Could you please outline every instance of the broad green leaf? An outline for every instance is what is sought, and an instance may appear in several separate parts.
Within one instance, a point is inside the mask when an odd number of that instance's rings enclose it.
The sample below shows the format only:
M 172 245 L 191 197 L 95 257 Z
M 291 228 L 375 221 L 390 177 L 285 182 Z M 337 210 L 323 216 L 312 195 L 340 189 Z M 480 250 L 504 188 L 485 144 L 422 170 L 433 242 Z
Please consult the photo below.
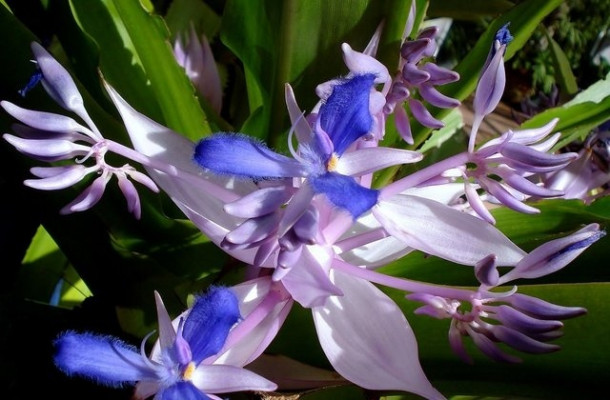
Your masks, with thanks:
M 555 71 L 556 79 L 560 86 L 567 95 L 574 95 L 578 90 L 576 79 L 573 73 L 568 59 L 558 43 L 547 32 L 546 37 L 550 45 L 551 54 Z
M 284 83 L 292 83 L 300 106 L 304 110 L 310 110 L 317 101 L 314 91 L 316 85 L 346 73 L 346 68 L 343 64 L 340 46 L 342 42 L 347 42 L 355 49 L 362 51 L 380 23 L 385 19 L 385 31 L 380 44 L 379 55 L 388 54 L 388 46 L 393 46 L 394 56 L 389 65 L 396 65 L 400 41 L 410 2 L 390 1 L 378 7 L 371 7 L 368 0 L 355 0 L 339 2 L 292 0 L 283 2 L 269 1 L 253 2 L 245 0 L 229 0 L 225 7 L 221 32 L 221 39 L 237 56 L 243 63 L 247 82 L 248 99 L 247 105 L 254 116 L 241 127 L 245 133 L 265 139 L 273 146 L 280 144 L 279 136 L 289 128 L 284 102 Z
M 89 2 L 71 1 L 71 6 L 80 26 L 95 42 L 99 48 L 102 72 L 124 97 L 138 109 L 141 103 L 146 109 L 142 111 L 160 122 L 192 139 L 200 138 L 210 132 L 206 119 L 194 94 L 193 88 L 183 71 L 176 62 L 169 44 L 169 33 L 161 18 L 149 12 L 136 0 L 121 1 L 105 0 L 96 0 Z M 91 12 L 93 6 L 97 12 Z
M 469 1 L 468 6 L 465 8 L 463 0 L 431 0 L 428 15 L 430 17 L 447 17 L 459 20 L 472 20 L 476 21 L 486 16 L 495 16 L 510 9 L 514 6 L 514 2 L 507 0 L 477 0 Z

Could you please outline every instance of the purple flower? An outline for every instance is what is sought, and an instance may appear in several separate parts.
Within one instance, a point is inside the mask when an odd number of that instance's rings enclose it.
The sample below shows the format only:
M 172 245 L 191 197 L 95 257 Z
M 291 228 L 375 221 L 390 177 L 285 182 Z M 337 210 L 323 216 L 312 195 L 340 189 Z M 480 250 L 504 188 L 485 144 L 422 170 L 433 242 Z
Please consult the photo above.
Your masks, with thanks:
M 134 398 L 143 399 L 154 395 L 158 398 L 176 400 L 185 398 L 206 400 L 210 398 L 210 393 L 222 393 L 246 390 L 272 391 L 276 388 L 275 384 L 247 370 L 229 365 L 208 364 L 205 360 L 219 352 L 224 345 L 230 330 L 238 321 L 240 317 L 237 299 L 229 289 L 213 288 L 204 296 L 197 297 L 187 316 L 180 319 L 177 331 L 173 326 L 159 295 L 155 293 L 159 323 L 159 350 L 150 360 L 143 352 L 144 340 L 140 351 L 116 338 L 88 333 L 65 332 L 55 340 L 55 362 L 58 368 L 68 375 L 76 375 L 94 380 L 100 384 L 113 387 L 138 382 Z
M 187 75 L 197 90 L 209 103 L 214 111 L 220 114 L 222 103 L 222 86 L 218 70 L 207 38 L 204 34 L 200 38 L 197 34 L 192 24 L 185 41 L 179 35 L 174 43 L 174 55 L 179 65 L 184 68 Z
M 473 152 L 475 143 L 476 134 L 483 118 L 494 110 L 500 101 L 504 91 L 506 80 L 503 58 L 508 44 L 513 39 L 508 28 L 509 22 L 500 28 L 496 34 L 487 59 L 483 67 L 476 90 L 473 104 L 474 108 L 474 115 L 468 150 Z
M 128 209 L 136 218 L 140 218 L 140 199 L 132 180 L 142 184 L 154 192 L 158 192 L 157 186 L 151 179 L 128 164 L 118 167 L 110 166 L 104 158 L 108 151 L 120 152 L 122 148 L 118 144 L 105 140 L 84 107 L 83 100 L 74 82 L 66 70 L 42 47 L 36 43 L 31 43 L 39 70 L 21 93 L 25 94 L 40 80 L 48 94 L 62 107 L 77 114 L 88 126 L 82 125 L 70 117 L 58 114 L 24 109 L 6 101 L 0 102 L 5 111 L 27 126 L 16 124 L 12 127 L 17 136 L 5 133 L 2 137 L 22 153 L 39 160 L 49 162 L 74 159 L 76 164 L 63 166 L 35 167 L 30 171 L 39 179 L 29 179 L 24 182 L 27 186 L 41 190 L 56 190 L 66 188 L 76 184 L 88 175 L 95 174 L 99 175 L 82 193 L 59 211 L 64 214 L 88 210 L 101 199 L 108 183 L 113 177 L 117 178 L 119 186 L 128 204 Z M 94 164 L 86 167 L 85 162 Z
M 555 305 L 533 297 L 517 293 L 517 286 L 506 292 L 491 291 L 497 286 L 505 284 L 516 279 L 533 278 L 547 275 L 564 267 L 592 244 L 605 235 L 605 231 L 600 231 L 598 224 L 591 224 L 568 236 L 545 243 L 527 255 L 507 273 L 501 276 L 496 267 L 496 256 L 491 254 L 480 261 L 475 267 L 475 275 L 482 284 L 476 292 L 461 292 L 449 288 L 433 289 L 424 287 L 406 298 L 425 304 L 414 312 L 439 319 L 450 318 L 449 342 L 454 352 L 466 362 L 473 362 L 464 347 L 463 337 L 470 337 L 478 348 L 487 356 L 498 361 L 507 362 L 520 362 L 519 358 L 502 350 L 496 343 L 502 342 L 518 351 L 535 354 L 547 353 L 559 350 L 558 345 L 548 343 L 562 335 L 563 324 L 560 320 L 574 317 L 584 314 L 586 310 L 579 307 L 566 307 Z
M 377 191 L 360 186 L 354 178 L 336 172 L 336 165 L 339 159 L 354 142 L 369 132 L 372 125 L 372 120 L 369 110 L 369 93 L 375 78 L 373 74 L 356 76 L 335 87 L 327 102 L 320 108 L 314 136 L 310 142 L 302 145 L 299 159 L 292 159 L 274 152 L 250 137 L 232 134 L 218 134 L 200 141 L 195 150 L 195 161 L 204 168 L 218 174 L 260 180 L 300 177 L 306 177 L 312 194 L 324 194 L 332 204 L 347 211 L 355 218 L 371 208 L 377 202 Z

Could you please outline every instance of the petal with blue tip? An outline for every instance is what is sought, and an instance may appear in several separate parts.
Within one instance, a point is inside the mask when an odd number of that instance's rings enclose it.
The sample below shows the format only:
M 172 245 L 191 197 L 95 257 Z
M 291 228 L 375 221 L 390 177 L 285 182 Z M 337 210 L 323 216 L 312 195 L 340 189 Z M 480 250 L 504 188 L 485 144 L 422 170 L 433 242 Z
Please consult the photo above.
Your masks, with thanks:
M 376 190 L 366 188 L 358 184 L 354 178 L 336 173 L 332 172 L 326 174 L 310 178 L 310 185 L 316 193 L 323 193 L 333 205 L 348 211 L 355 219 L 370 209 L 377 203 L 379 192 Z
M 371 89 L 375 79 L 375 75 L 371 74 L 357 75 L 346 81 L 333 87 L 333 91 L 327 101 L 320 109 L 320 114 L 321 127 L 330 137 L 334 145 L 334 150 L 336 154 L 341 155 L 353 143 L 358 139 L 369 132 L 372 126 L 373 120 L 369 110 L 369 101 Z
M 305 167 L 298 161 L 272 151 L 262 143 L 250 137 L 239 134 L 233 134 L 219 133 L 200 141 L 196 146 L 194 159 L 197 164 L 217 174 L 228 175 L 245 178 L 276 178 L 304 176 L 306 172 Z
M 84 333 L 69 332 L 62 334 L 54 343 L 56 351 L 54 360 L 57 367 L 68 375 L 76 375 L 93 380 L 100 384 L 112 387 L 118 387 L 125 383 L 143 380 L 153 380 L 157 378 L 154 370 L 134 347 L 129 345 L 114 337 Z
M 192 353 L 192 360 L 196 365 L 206 358 L 219 352 L 223 346 L 230 329 L 238 321 L 240 317 L 238 301 L 235 295 L 229 289 L 214 287 L 205 295 L 197 298 L 184 324 L 183 333 L 184 339 L 189 343 Z

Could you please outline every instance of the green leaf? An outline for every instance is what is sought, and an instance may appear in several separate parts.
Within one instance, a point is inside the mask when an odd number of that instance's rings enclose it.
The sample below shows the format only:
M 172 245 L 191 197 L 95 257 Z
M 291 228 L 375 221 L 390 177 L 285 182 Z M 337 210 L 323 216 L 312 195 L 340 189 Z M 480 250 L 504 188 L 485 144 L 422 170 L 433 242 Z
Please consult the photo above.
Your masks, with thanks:
M 567 57 L 557 42 L 556 42 L 547 31 L 546 37 L 550 45 L 551 54 L 555 70 L 556 80 L 558 81 L 559 85 L 567 95 L 574 95 L 578 90 L 578 86 Z
M 409 2 L 389 1 L 378 7 L 371 7 L 368 0 L 355 0 L 336 2 L 317 0 L 292 0 L 280 2 L 270 0 L 255 2 L 244 0 L 229 0 L 225 7 L 221 32 L 221 39 L 243 63 L 248 91 L 248 102 L 244 104 L 254 116 L 242 128 L 245 133 L 265 139 L 274 147 L 283 142 L 279 139 L 289 126 L 284 101 L 284 83 L 293 84 L 300 107 L 305 110 L 310 110 L 318 100 L 314 93 L 315 86 L 325 80 L 329 80 L 346 73 L 340 48 L 341 42 L 347 42 L 358 51 L 363 49 L 381 21 L 385 19 L 385 33 L 381 40 L 379 53 L 383 59 L 388 53 L 388 46 L 393 47 L 393 61 L 387 65 L 396 65 L 402 32 L 408 11 Z
M 173 0 L 164 19 L 171 32 L 172 38 L 175 39 L 177 34 L 186 33 L 192 25 L 197 32 L 203 33 L 210 40 L 216 36 L 219 31 L 221 23 L 221 18 L 204 2 L 197 0 Z
M 503 0 L 472 0 L 468 2 L 468 7 L 465 8 L 463 0 L 431 0 L 428 15 L 430 17 L 443 17 L 452 18 L 458 20 L 471 20 L 475 21 L 479 20 L 483 17 L 497 15 L 508 10 L 514 6 L 513 1 Z
M 110 0 L 96 0 L 89 2 L 71 1 L 71 6 L 80 26 L 97 44 L 100 54 L 101 70 L 113 86 L 137 108 L 146 106 L 145 114 L 192 139 L 197 139 L 211 132 L 205 117 L 194 94 L 194 90 L 183 71 L 176 62 L 169 44 L 169 33 L 162 19 L 146 10 L 137 0 L 118 1 Z M 92 12 L 93 7 L 97 12 Z
M 577 138 L 583 138 L 593 129 L 609 119 L 610 107 L 610 73 L 605 79 L 597 82 L 577 95 L 575 98 L 561 106 L 545 111 L 524 122 L 520 127 L 524 129 L 543 126 L 554 118 L 559 118 L 559 121 L 554 130 L 562 132 L 562 138 L 555 147 L 557 149 L 562 147 L 571 142 Z

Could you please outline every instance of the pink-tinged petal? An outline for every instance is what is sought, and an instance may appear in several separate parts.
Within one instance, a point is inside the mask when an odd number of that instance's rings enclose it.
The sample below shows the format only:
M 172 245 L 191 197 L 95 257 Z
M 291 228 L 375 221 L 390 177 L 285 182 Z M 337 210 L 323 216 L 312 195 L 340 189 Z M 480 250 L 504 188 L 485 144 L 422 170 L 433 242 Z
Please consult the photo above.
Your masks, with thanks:
M 333 271 L 334 282 L 343 291 L 344 296 L 330 296 L 325 304 L 312 309 L 315 325 L 320 343 L 327 357 L 337 372 L 350 381 L 364 388 L 375 390 L 402 390 L 414 393 L 429 399 L 440 399 L 444 398 L 431 384 L 426 377 L 419 362 L 417 344 L 414 334 L 399 307 L 386 295 L 368 281 L 355 278 L 337 271 Z
M 298 106 L 294 92 L 292 88 L 289 84 L 285 84 L 285 100 L 292 125 L 297 138 L 300 143 L 309 143 L 313 138 L 313 134 L 310 126 L 306 119 L 303 116 L 303 112 Z
M 456 99 L 452 98 L 441 93 L 430 84 L 426 83 L 419 87 L 419 92 L 423 99 L 432 105 L 437 107 L 444 108 L 451 108 L 456 107 L 460 105 L 460 101 Z
M 83 100 L 73 79 L 63 66 L 56 61 L 42 46 L 34 42 L 31 45 L 31 49 L 35 56 L 37 64 L 43 75 L 42 84 L 49 95 L 59 104 L 63 107 L 74 112 L 95 130 L 95 132 L 91 132 L 91 136 L 97 140 L 103 139 L 95 127 L 84 106 Z
M 416 64 L 410 63 L 406 63 L 403 67 L 402 74 L 403 80 L 410 85 L 417 86 L 427 81 L 431 77 L 428 73 L 419 69 Z
M 510 142 L 526 145 L 532 144 L 541 140 L 550 134 L 553 130 L 559 121 L 559 118 L 554 118 L 543 126 L 539 128 L 535 128 L 531 129 L 514 131 L 514 132 Z
M 591 245 L 605 235 L 605 231 L 600 231 L 599 224 L 591 224 L 572 234 L 562 238 L 549 241 L 536 248 L 530 253 L 510 271 L 501 278 L 499 282 L 504 283 L 517 278 L 526 278 L 530 279 L 548 275 L 561 269 L 567 265 Z
M 366 47 L 363 51 L 364 54 L 374 57 L 376 55 L 381 37 L 383 30 L 384 24 L 383 20 L 378 26 L 368 43 Z
M 202 78 L 198 89 L 210 103 L 216 112 L 220 113 L 222 105 L 222 86 L 217 66 L 213 56 L 213 54 L 206 36 L 202 35 L 201 46 L 203 57 L 203 62 L 201 74 Z
M 279 224 L 278 231 L 278 237 L 284 236 L 298 220 L 308 208 L 315 194 L 309 184 L 306 183 L 300 187 L 285 209 L 284 214 Z
M 350 230 L 337 242 L 335 247 L 343 260 L 354 265 L 365 265 L 369 268 L 373 268 L 384 265 L 401 257 L 414 250 L 401 241 L 387 234 L 383 229 L 375 217 L 371 213 L 367 213 L 358 219 L 355 223 L 351 225 Z
M 35 167 L 31 169 L 32 173 L 42 179 L 29 179 L 24 181 L 24 185 L 39 190 L 56 190 L 65 188 L 73 185 L 80 181 L 87 173 L 91 172 L 85 166 L 78 164 L 74 165 L 55 167 Z
M 501 232 L 485 221 L 468 214 L 461 212 L 435 201 L 419 197 L 406 195 L 398 195 L 381 201 L 373 209 L 373 213 L 387 231 L 394 236 L 405 242 L 409 246 L 427 253 L 461 264 L 474 265 L 489 254 L 496 254 L 498 266 L 507 266 L 516 265 L 526 253 L 515 245 Z
M 159 337 L 159 343 L 162 349 L 168 349 L 172 347 L 176 339 L 176 331 L 173 325 L 172 326 L 172 321 L 165 307 L 161 297 L 157 291 L 154 291 L 154 293 L 156 308 L 158 321 Z
M 54 132 L 73 131 L 82 132 L 88 134 L 92 132 L 71 118 L 60 114 L 25 109 L 6 101 L 2 101 L 0 104 L 6 112 L 21 122 L 31 127 L 42 130 Z
M 343 43 L 341 47 L 343 54 L 343 58 L 346 65 L 353 74 L 374 74 L 375 78 L 374 83 L 378 84 L 388 82 L 391 78 L 389 73 L 386 67 L 372 56 L 353 50 L 347 43 Z
M 137 191 L 135 187 L 131 181 L 127 178 L 120 175 L 117 175 L 119 187 L 125 198 L 127 200 L 128 212 L 132 213 L 136 219 L 140 219 L 141 215 L 140 199 Z
M 272 391 L 278 388 L 276 384 L 248 370 L 238 367 L 227 365 L 208 365 L 200 364 L 193 373 L 192 378 L 193 385 L 205 393 L 226 393 L 240 391 Z
M 125 173 L 129 176 L 135 181 L 145 186 L 153 192 L 158 193 L 160 190 L 151 178 L 144 174 L 134 169 L 130 169 L 123 166 Z
M 93 181 L 93 183 L 71 202 L 60 210 L 60 214 L 64 215 L 67 214 L 84 211 L 89 209 L 99 202 L 105 190 L 106 185 L 108 181 L 108 178 L 104 176 L 100 176 Z
M 156 381 L 139 381 L 136 385 L 133 397 L 134 400 L 143 400 L 148 398 L 152 396 L 157 393 L 160 389 L 160 384 Z
M 516 197 L 522 194 L 513 191 L 510 191 L 502 184 L 490 178 L 482 177 L 480 180 L 481 186 L 497 199 L 497 201 L 516 211 L 524 213 L 533 214 L 540 213 L 540 210 L 526 204 Z
M 423 38 L 425 39 L 418 39 L 409 41 L 405 41 L 402 45 L 400 50 L 402 58 L 408 62 L 414 65 L 422 58 L 423 53 L 431 42 L 431 39 Z
M 448 334 L 448 340 L 451 348 L 454 353 L 464 362 L 468 364 L 472 364 L 473 362 L 464 345 L 463 336 L 457 325 L 456 319 L 451 319 L 450 328 Z
M 467 181 L 464 181 L 464 191 L 468 202 L 470 206 L 476 214 L 484 220 L 491 224 L 495 224 L 495 219 L 490 212 L 479 195 L 474 185 Z
M 359 176 L 377 171 L 391 166 L 417 162 L 424 158 L 421 153 L 414 151 L 383 147 L 371 147 L 345 153 L 339 160 L 337 167 L 337 172 L 344 175 L 355 176 Z
M 192 222 L 213 242 L 219 246 L 227 234 L 238 226 L 242 219 L 237 219 L 224 212 L 223 207 L 223 203 L 213 198 L 209 198 L 207 202 L 201 204 L 207 208 L 199 207 L 197 211 L 178 199 L 173 201 L 187 217 Z M 251 264 L 255 261 L 256 249 L 233 249 L 228 253 L 232 256 L 246 263 Z
M 499 272 L 496 266 L 496 259 L 495 255 L 491 254 L 480 261 L 476 264 L 474 269 L 475 275 L 478 281 L 482 284 L 488 286 L 493 287 L 497 286 L 499 278 Z
M 21 153 L 43 161 L 55 161 L 69 159 L 79 155 L 85 155 L 90 151 L 89 147 L 73 143 L 71 141 L 58 139 L 41 140 L 35 139 L 23 139 L 19 137 L 4 133 L 3 138 L 13 146 Z
M 229 334 L 224 347 L 217 356 L 205 361 L 207 363 L 224 364 L 238 366 L 243 366 L 254 360 L 264 351 L 280 329 L 292 306 L 293 302 L 291 298 L 283 298 L 280 294 L 270 299 L 270 291 L 283 292 L 280 284 L 272 283 L 270 276 L 254 279 L 230 288 L 239 300 L 240 313 L 244 318 Z
M 409 144 L 413 144 L 414 142 L 412 135 L 412 132 L 408 115 L 403 105 L 398 105 L 394 110 L 394 114 L 396 127 L 401 137 Z
M 444 127 L 444 123 L 441 121 L 434 118 L 422 103 L 418 100 L 409 97 L 408 101 L 411 112 L 416 120 L 423 125 L 430 128 L 437 129 Z
M 430 74 L 430 78 L 427 83 L 433 85 L 442 85 L 458 81 L 460 77 L 458 73 L 454 71 L 441 67 L 434 63 L 430 62 L 423 65 L 422 69 Z
M 312 389 L 336 385 L 347 384 L 347 381 L 334 371 L 324 369 L 305 364 L 282 355 L 271 355 L 263 354 L 247 366 L 252 371 L 264 376 L 277 384 L 280 390 L 295 390 Z
M 329 296 L 338 296 L 342 295 L 341 290 L 333 284 L 329 277 L 329 272 L 332 254 L 331 250 L 322 246 L 316 245 L 311 246 L 305 246 L 301 254 L 301 257 L 298 263 L 294 265 L 282 280 L 283 285 L 290 294 L 292 298 L 306 308 L 318 306 L 324 303 Z
M 248 194 L 233 202 L 226 204 L 224 208 L 226 212 L 234 216 L 242 218 L 255 218 L 272 212 L 279 209 L 282 205 L 288 201 L 291 195 L 290 191 L 286 190 L 286 186 L 278 186 L 276 187 L 269 187 L 260 189 Z
M 502 49 L 495 53 L 494 57 L 490 60 L 489 64 L 480 77 L 475 93 L 473 104 L 475 114 L 479 116 L 485 116 L 492 112 L 498 104 L 503 94 L 506 81 L 503 56 L 505 51 Z

